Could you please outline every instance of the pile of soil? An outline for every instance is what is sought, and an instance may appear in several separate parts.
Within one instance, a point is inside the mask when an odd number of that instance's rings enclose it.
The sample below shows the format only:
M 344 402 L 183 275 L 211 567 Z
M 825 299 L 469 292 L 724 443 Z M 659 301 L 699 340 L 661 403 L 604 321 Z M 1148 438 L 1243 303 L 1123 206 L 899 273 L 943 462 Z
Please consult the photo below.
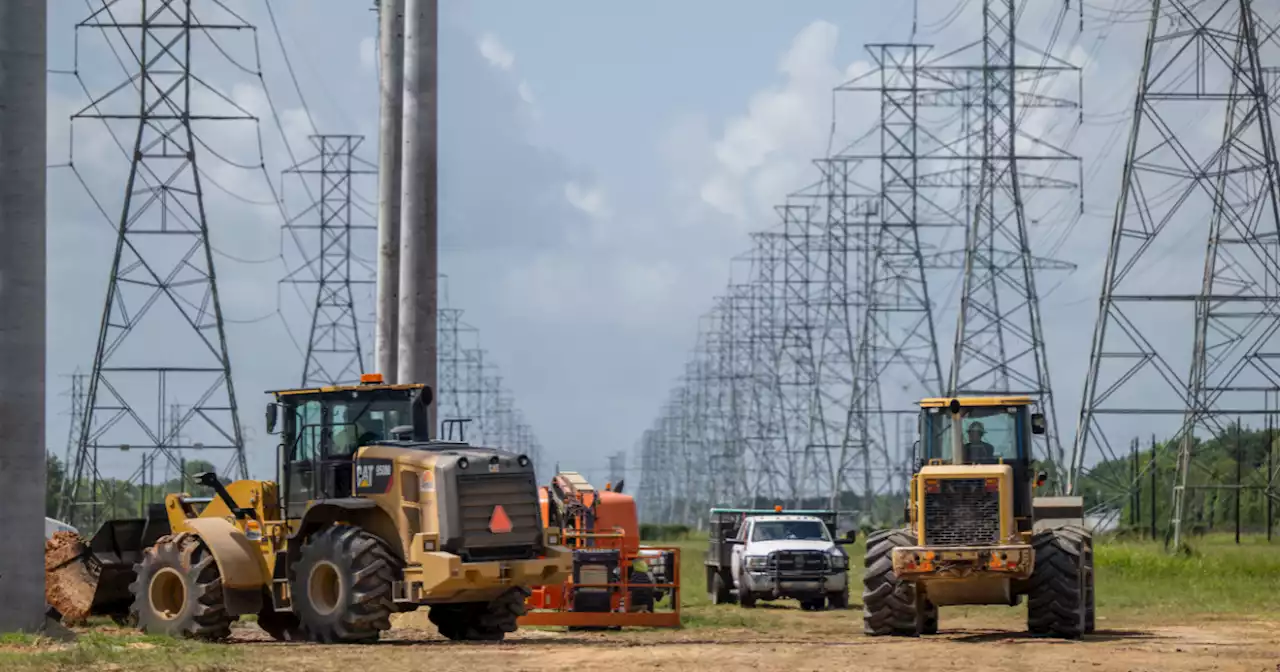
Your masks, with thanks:
M 88 549 L 82 539 L 71 531 L 58 531 L 46 543 L 45 569 L 46 573 L 46 602 L 58 611 L 64 624 L 75 624 L 84 622 L 88 617 L 93 600 L 96 582 L 84 560 Z

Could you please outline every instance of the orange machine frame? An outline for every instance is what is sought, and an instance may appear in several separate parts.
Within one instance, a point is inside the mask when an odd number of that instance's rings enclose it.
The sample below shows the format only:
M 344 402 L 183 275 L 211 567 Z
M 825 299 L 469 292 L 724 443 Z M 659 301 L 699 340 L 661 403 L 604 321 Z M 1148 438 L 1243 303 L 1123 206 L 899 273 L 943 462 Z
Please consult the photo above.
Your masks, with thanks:
M 530 611 L 519 619 L 519 625 L 583 627 L 681 627 L 680 590 L 680 550 L 675 547 L 641 546 L 633 498 L 610 490 L 597 491 L 576 473 L 565 473 L 556 475 L 556 483 L 568 494 L 594 512 L 594 527 L 611 530 L 604 532 L 582 530 L 590 524 L 582 515 L 574 515 L 571 521 L 561 521 L 561 543 L 576 550 L 594 548 L 619 551 L 619 581 L 604 583 L 574 583 L 572 575 L 562 584 L 535 587 L 526 604 Z M 654 553 L 670 553 L 672 557 L 672 574 L 667 583 L 642 585 L 648 588 L 667 590 L 671 594 L 670 610 L 646 612 L 631 612 L 631 585 L 628 581 L 628 570 L 633 561 L 650 559 Z M 576 588 L 608 588 L 610 593 L 610 612 L 570 612 L 571 592 Z M 542 487 L 539 494 L 544 525 L 550 525 L 548 488 Z

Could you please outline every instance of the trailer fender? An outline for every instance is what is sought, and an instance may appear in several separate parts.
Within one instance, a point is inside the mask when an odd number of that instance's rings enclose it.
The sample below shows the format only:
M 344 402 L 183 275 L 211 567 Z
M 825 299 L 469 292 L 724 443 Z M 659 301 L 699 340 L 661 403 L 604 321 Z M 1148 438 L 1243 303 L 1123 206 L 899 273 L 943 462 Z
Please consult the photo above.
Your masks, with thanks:
M 185 521 L 186 526 L 204 542 L 214 557 L 221 577 L 225 604 L 230 615 L 256 614 L 262 609 L 262 595 L 268 579 L 268 572 L 265 558 L 259 548 L 231 523 L 221 518 L 196 518 Z

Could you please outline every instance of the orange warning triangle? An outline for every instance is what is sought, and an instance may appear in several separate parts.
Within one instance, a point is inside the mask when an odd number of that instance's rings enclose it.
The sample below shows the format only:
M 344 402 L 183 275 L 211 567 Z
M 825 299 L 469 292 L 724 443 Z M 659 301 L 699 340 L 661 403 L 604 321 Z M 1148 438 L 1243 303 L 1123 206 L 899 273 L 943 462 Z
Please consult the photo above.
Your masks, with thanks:
M 507 533 L 512 530 L 512 522 L 501 505 L 495 505 L 488 527 L 491 533 L 498 534 Z

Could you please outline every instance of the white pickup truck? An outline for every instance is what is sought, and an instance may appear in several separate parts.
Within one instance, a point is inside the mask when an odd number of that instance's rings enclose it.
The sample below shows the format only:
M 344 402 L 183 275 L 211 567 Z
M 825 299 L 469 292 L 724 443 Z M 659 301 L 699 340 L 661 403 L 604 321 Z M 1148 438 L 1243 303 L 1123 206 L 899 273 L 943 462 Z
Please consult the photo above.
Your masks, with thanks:
M 854 543 L 854 532 L 842 538 L 834 537 L 835 511 L 769 511 L 713 509 L 712 548 L 708 555 L 708 585 L 714 602 L 726 601 L 730 589 L 736 588 L 738 603 L 750 609 L 760 600 L 787 598 L 798 599 L 805 610 L 844 609 L 848 606 L 848 557 L 841 545 Z

